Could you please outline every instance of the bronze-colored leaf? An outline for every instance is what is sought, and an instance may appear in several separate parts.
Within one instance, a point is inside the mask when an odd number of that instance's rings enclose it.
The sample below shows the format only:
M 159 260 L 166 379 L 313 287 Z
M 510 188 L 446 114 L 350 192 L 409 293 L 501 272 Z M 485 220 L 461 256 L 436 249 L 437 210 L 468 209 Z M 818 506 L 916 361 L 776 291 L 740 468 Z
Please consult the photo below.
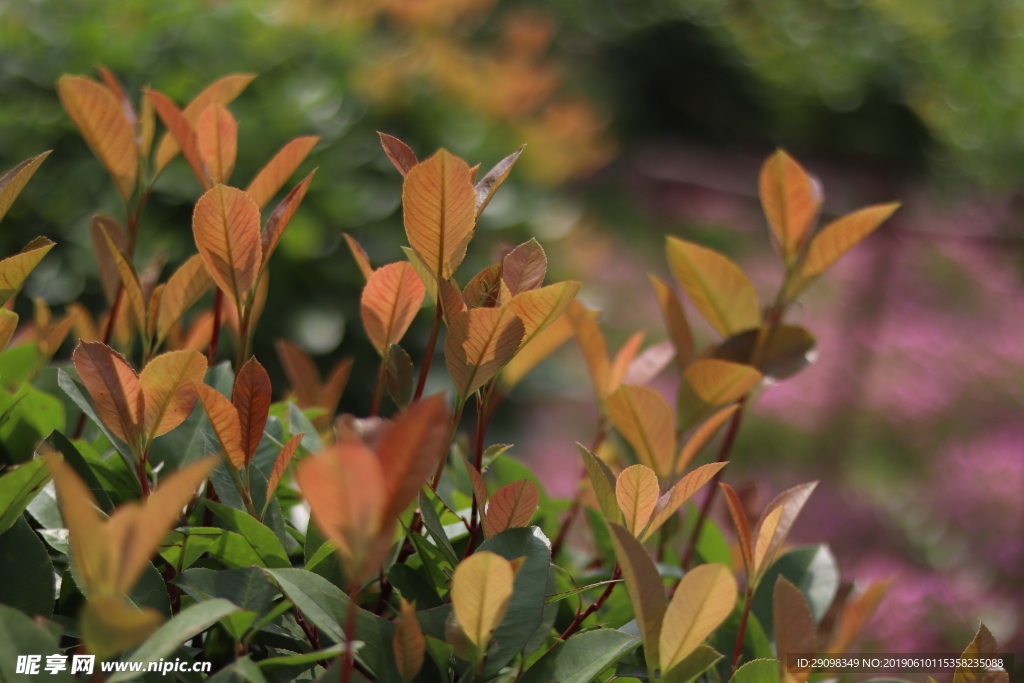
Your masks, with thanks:
M 657 503 L 659 494 L 659 485 L 657 476 L 653 470 L 641 464 L 637 464 L 624 469 L 617 478 L 615 490 L 616 500 L 625 520 L 625 527 L 635 536 L 639 536 L 646 526 Z
M 311 357 L 296 344 L 284 339 L 278 339 L 275 343 L 276 351 L 295 394 L 297 405 L 301 408 L 306 408 L 318 406 L 323 389 L 319 372 Z
M 305 136 L 293 139 L 280 150 L 275 155 L 257 174 L 246 189 L 246 193 L 254 200 L 261 209 L 266 206 L 269 202 L 306 158 L 321 138 L 317 136 Z
M 816 653 L 816 623 L 801 590 L 781 575 L 776 580 L 773 592 L 773 616 L 774 634 L 780 666 L 780 680 L 805 683 L 811 671 L 810 667 L 791 669 L 787 667 L 788 654 Z
M 566 313 L 587 367 L 599 401 L 605 397 L 608 384 L 608 378 L 611 371 L 606 341 L 595 320 L 594 314 L 574 299 L 568 306 Z
M 765 215 L 787 265 L 792 263 L 801 250 L 809 235 L 822 204 L 823 196 L 818 185 L 795 160 L 782 149 L 778 150 L 763 163 L 759 179 L 759 192 Z
M 351 253 L 364 279 L 368 281 L 374 270 L 370 263 L 368 255 L 360 244 L 351 236 L 347 233 L 342 233 L 345 239 Z
M 669 237 L 667 243 L 668 260 L 674 276 L 701 313 L 715 329 L 725 337 L 760 326 L 761 314 L 756 293 L 752 284 L 740 268 L 732 261 L 715 251 L 674 237 Z
M 388 390 L 392 398 L 400 408 L 408 405 L 412 399 L 415 380 L 415 369 L 410 355 L 399 344 L 392 344 L 388 350 L 386 361 L 386 381 Z
M 659 392 L 648 387 L 631 385 L 622 385 L 606 399 L 606 410 L 609 418 L 614 426 L 633 448 L 638 460 L 661 478 L 666 478 L 671 475 L 676 453 L 675 423 L 672 408 Z
M 522 291 L 510 299 L 506 305 L 523 321 L 525 331 L 522 345 L 526 345 L 555 320 L 562 316 L 579 291 L 581 283 L 574 281 L 566 281 L 544 287 Z
M 525 291 L 536 289 L 542 286 L 546 275 L 547 267 L 546 253 L 534 237 L 518 246 L 506 255 L 502 261 L 502 278 L 513 296 Z
M 406 177 L 411 169 L 419 163 L 415 153 L 411 148 L 396 137 L 384 133 L 378 132 L 379 137 L 383 148 L 387 156 L 403 177 Z
M 143 92 L 152 103 L 155 110 L 169 132 L 161 139 L 154 164 L 154 174 L 158 175 L 165 165 L 181 150 L 185 158 L 204 191 L 211 189 L 214 185 L 210 171 L 206 166 L 199 149 L 195 125 L 201 112 L 197 112 L 195 120 L 190 121 L 171 99 L 158 91 L 148 89 Z M 174 150 L 168 154 L 164 150 Z
M 415 606 L 402 597 L 400 601 L 399 612 L 392 641 L 392 648 L 399 674 L 405 683 L 412 681 L 423 666 L 426 645 L 426 641 L 416 616 Z
M 476 199 L 475 209 L 477 218 L 482 213 L 501 184 L 505 181 L 525 147 L 525 144 L 517 150 L 500 161 L 475 185 Z
M 237 412 L 240 426 L 241 444 L 246 462 L 251 461 L 260 443 L 268 417 L 272 396 L 272 389 L 270 379 L 265 369 L 253 356 L 238 371 L 233 387 L 231 401 Z
M 502 303 L 501 293 L 503 284 L 502 279 L 502 263 L 498 262 L 485 268 L 478 273 L 467 283 L 462 292 L 463 299 L 468 307 L 496 307 Z
M 303 200 L 311 182 L 318 169 L 314 169 L 296 185 L 274 209 L 262 231 L 261 236 L 263 251 L 262 266 L 266 265 L 280 240 L 284 232 Z
M 675 348 L 678 366 L 681 372 L 689 365 L 694 356 L 694 343 L 691 331 L 683 308 L 674 290 L 658 277 L 651 275 L 650 278 L 672 343 Z
M 196 243 L 214 280 L 237 307 L 241 307 L 246 301 L 255 284 L 262 261 L 262 249 L 260 237 L 260 215 L 257 205 L 241 190 L 222 185 L 218 185 L 204 194 L 197 202 L 193 217 L 193 232 Z
M 644 646 L 648 669 L 655 670 L 660 666 L 660 655 L 659 644 L 667 603 L 664 587 L 654 563 L 641 544 L 626 528 L 614 523 L 610 523 L 611 539 L 618 562 L 621 567 L 627 590 Z
M 962 654 L 960 659 L 965 662 L 975 659 L 993 659 L 998 658 L 999 653 L 997 641 L 985 625 L 981 623 L 975 637 Z M 990 667 L 980 667 L 958 666 L 954 673 L 953 683 L 1010 683 L 1007 670 L 990 670 Z
M 475 190 L 471 180 L 471 172 L 466 162 L 443 149 L 431 157 L 412 168 L 406 177 L 403 188 L 403 208 L 406 233 L 410 244 L 436 277 L 450 278 L 463 260 L 475 227 Z
M 104 423 L 116 436 L 135 448 L 139 446 L 143 433 L 145 402 L 138 376 L 123 357 L 108 346 L 99 342 L 81 342 L 73 352 L 73 363 L 95 406 L 97 414 Z
M 14 201 L 24 188 L 27 183 L 41 164 L 49 156 L 50 150 L 20 163 L 7 172 L 0 176 L 0 220 L 4 217 Z
M 270 475 L 268 479 L 268 486 L 266 496 L 268 503 L 281 481 L 298 448 L 305 434 L 304 432 L 295 435 L 284 444 L 276 459 Z
M 779 381 L 798 373 L 817 359 L 816 338 L 801 326 L 779 325 L 772 327 L 764 327 L 734 335 L 721 343 L 712 353 L 712 357 L 738 363 L 753 365 L 770 381 Z
M 613 358 L 610 365 L 607 386 L 605 390 L 605 396 L 617 390 L 624 380 L 640 350 L 646 335 L 645 331 L 639 331 L 630 336 Z
M 21 252 L 0 261 L 0 306 L 5 304 L 16 295 L 28 277 L 42 259 L 53 247 L 55 243 L 44 237 L 37 237 L 28 243 Z
M 377 445 L 376 451 L 382 467 L 388 475 L 385 480 L 386 502 L 383 512 L 385 519 L 397 518 L 414 499 L 445 453 L 446 441 L 450 419 L 450 414 L 443 395 L 439 394 L 415 403 L 396 417 Z
M 483 520 L 484 535 L 489 538 L 507 529 L 528 526 L 539 503 L 539 491 L 532 481 L 524 478 L 510 483 L 500 488 L 490 497 Z
M 768 506 L 762 516 L 762 522 L 755 536 L 754 559 L 753 565 L 757 574 L 761 575 L 773 562 L 802 508 L 816 487 L 818 482 L 811 482 L 790 488 L 777 496 Z
M 125 254 L 121 252 L 111 235 L 104 233 L 108 251 L 117 270 L 128 308 L 132 315 L 135 327 L 144 335 L 147 328 L 147 307 L 138 275 L 134 266 Z
M 93 249 L 96 257 L 101 282 L 108 304 L 112 303 L 121 284 L 120 274 L 109 247 L 104 233 L 113 239 L 118 248 L 123 252 L 127 247 L 127 237 L 123 228 L 116 218 L 105 214 L 95 214 L 90 221 L 90 232 Z
M 363 290 L 360 305 L 361 315 L 365 331 L 371 342 L 381 357 L 385 357 L 390 346 L 399 343 L 421 307 L 425 294 L 425 288 L 409 262 L 398 262 L 380 267 L 373 272 Z
M 566 314 L 563 315 L 553 321 L 549 325 L 534 336 L 532 340 L 523 345 L 510 362 L 505 366 L 500 375 L 502 383 L 507 391 L 516 385 L 520 380 L 573 336 L 573 329 Z
M 196 124 L 196 132 L 197 148 L 214 184 L 227 184 L 234 168 L 237 151 L 237 123 L 227 108 L 220 104 L 214 102 L 202 112 Z
M 715 477 L 727 463 L 723 462 L 716 462 L 707 464 L 697 468 L 685 476 L 666 493 L 659 498 L 650 516 L 650 520 L 641 539 L 645 540 L 649 538 L 696 492 Z
M 190 416 L 198 397 L 194 383 L 202 381 L 207 369 L 207 361 L 204 355 L 194 350 L 173 351 L 156 356 L 144 367 L 139 379 L 145 403 L 144 433 L 149 440 L 172 430 Z
M 237 469 L 246 466 L 248 462 L 243 444 L 243 439 L 238 412 L 230 400 L 211 386 L 197 382 L 193 382 L 201 402 L 224 452 L 232 466 Z
M 466 398 L 486 383 L 511 359 L 518 349 L 524 334 L 524 323 L 507 307 L 469 309 L 451 319 L 445 345 L 445 354 L 448 368 L 459 396 Z
M 183 263 L 168 280 L 160 298 L 156 327 L 156 341 L 158 345 L 165 339 L 174 325 L 180 320 L 182 315 L 198 301 L 209 289 L 213 281 L 202 255 L 196 253 Z
M 739 496 L 732 487 L 721 481 L 719 485 L 724 493 L 729 511 L 737 536 L 737 540 L 747 577 L 753 576 L 755 572 L 752 539 L 748 518 L 743 504 Z

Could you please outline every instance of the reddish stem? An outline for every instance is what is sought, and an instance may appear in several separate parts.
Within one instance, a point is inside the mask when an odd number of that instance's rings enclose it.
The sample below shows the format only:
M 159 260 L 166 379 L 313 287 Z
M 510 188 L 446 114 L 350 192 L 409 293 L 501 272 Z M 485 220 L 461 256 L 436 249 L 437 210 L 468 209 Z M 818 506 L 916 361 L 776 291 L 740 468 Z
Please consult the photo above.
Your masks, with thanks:
M 217 354 L 221 325 L 222 327 L 221 314 L 223 303 L 223 291 L 217 288 L 214 301 L 214 312 L 213 327 L 210 344 L 208 348 L 208 365 L 213 366 Z
M 443 317 L 443 309 L 441 304 L 440 293 L 438 293 L 437 301 L 435 303 L 436 308 L 435 315 L 429 337 L 416 389 L 413 398 L 413 402 L 418 401 L 422 396 L 425 386 L 426 380 L 433 357 L 440 328 Z
M 561 634 L 560 639 L 564 641 L 570 637 L 575 630 L 587 618 L 599 609 L 606 601 L 618 583 L 613 583 L 609 583 L 598 599 L 582 612 L 578 612 L 573 621 L 565 631 Z M 621 568 L 617 563 L 610 579 L 615 582 L 621 577 Z
M 745 595 L 744 606 L 737 634 L 737 639 L 735 644 L 729 677 L 732 678 L 736 671 L 742 655 L 743 644 L 744 638 L 752 603 L 752 591 L 748 585 Z

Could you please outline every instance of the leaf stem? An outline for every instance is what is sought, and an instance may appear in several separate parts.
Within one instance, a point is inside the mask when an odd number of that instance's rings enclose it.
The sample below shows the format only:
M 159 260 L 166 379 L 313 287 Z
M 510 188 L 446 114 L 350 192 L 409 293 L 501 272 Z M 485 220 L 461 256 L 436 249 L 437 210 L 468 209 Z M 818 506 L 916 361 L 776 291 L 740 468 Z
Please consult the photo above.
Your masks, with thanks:
M 349 683 L 354 665 L 354 645 L 357 623 L 357 615 L 358 605 L 357 601 L 360 589 L 357 584 L 351 591 L 349 595 L 349 605 L 347 611 L 345 629 L 346 645 L 340 675 L 340 683 Z
M 451 421 L 448 435 L 444 442 L 445 446 L 444 450 L 441 455 L 437 469 L 431 483 L 431 491 L 436 493 L 445 466 L 447 462 L 448 456 L 455 438 L 457 429 L 461 420 L 463 410 L 467 401 L 462 396 L 457 396 L 455 408 Z
M 732 678 L 736 671 L 741 658 L 746 629 L 752 604 L 753 589 L 748 585 L 745 591 L 744 605 L 737 633 L 737 639 L 735 645 L 731 664 L 729 677 Z
M 564 641 L 569 638 L 572 634 L 588 617 L 599 609 L 606 601 L 611 594 L 617 584 L 617 580 L 621 577 L 622 572 L 620 564 L 616 564 L 611 578 L 612 582 L 607 585 L 602 593 L 595 602 L 588 606 L 586 610 L 577 613 L 573 621 L 565 631 L 561 634 L 560 639 Z
M 425 386 L 426 380 L 435 350 L 437 340 L 443 318 L 443 309 L 441 301 L 440 289 L 439 288 L 435 305 L 435 315 L 425 351 L 417 386 L 413 398 L 413 402 L 418 401 L 422 396 Z
M 213 367 L 216 357 L 218 348 L 221 324 L 221 313 L 223 305 L 223 292 L 219 287 L 215 290 L 213 328 L 207 354 L 208 364 Z

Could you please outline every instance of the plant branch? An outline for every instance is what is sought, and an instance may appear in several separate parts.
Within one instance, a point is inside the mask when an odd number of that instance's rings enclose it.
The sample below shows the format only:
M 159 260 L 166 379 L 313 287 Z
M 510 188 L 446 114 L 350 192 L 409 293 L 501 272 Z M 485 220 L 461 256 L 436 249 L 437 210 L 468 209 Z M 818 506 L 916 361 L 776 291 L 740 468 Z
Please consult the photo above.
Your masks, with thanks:
M 425 386 L 426 380 L 433 357 L 440 328 L 443 318 L 443 308 L 441 302 L 440 289 L 435 304 L 435 315 L 425 351 L 417 386 L 413 398 L 413 402 L 418 401 L 422 396 Z
M 586 610 L 579 612 L 566 630 L 561 634 L 560 639 L 564 641 L 569 638 L 572 634 L 588 617 L 599 609 L 604 604 L 611 594 L 615 587 L 622 573 L 621 566 L 617 564 L 616 565 L 611 578 L 612 582 L 607 585 L 602 593 L 595 602 L 588 606 Z
M 749 585 L 745 592 L 744 605 L 742 614 L 737 633 L 737 639 L 735 645 L 731 664 L 729 677 L 732 678 L 736 671 L 741 658 L 746 629 L 752 604 L 753 591 Z

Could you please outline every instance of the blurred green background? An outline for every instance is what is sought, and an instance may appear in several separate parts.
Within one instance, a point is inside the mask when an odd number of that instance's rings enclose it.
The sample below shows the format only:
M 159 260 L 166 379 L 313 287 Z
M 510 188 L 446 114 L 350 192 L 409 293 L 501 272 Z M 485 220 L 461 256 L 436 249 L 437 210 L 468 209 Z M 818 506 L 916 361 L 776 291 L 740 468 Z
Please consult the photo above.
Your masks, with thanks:
M 810 294 L 794 317 L 818 335 L 821 360 L 805 373 L 766 393 L 738 441 L 734 478 L 759 482 L 764 502 L 784 485 L 821 477 L 814 510 L 798 529 L 804 540 L 830 542 L 850 579 L 898 578 L 870 631 L 888 650 L 955 651 L 968 641 L 982 616 L 1006 649 L 1024 652 L 1024 383 L 1024 297 L 1020 227 L 1024 150 L 1024 3 L 1011 0 L 548 0 L 258 0 L 14 0 L 0 4 L 0 165 L 4 170 L 45 149 L 55 150 L 5 218 L 0 245 L 9 254 L 40 233 L 59 242 L 31 279 L 17 310 L 28 315 L 34 296 L 56 308 L 79 299 L 98 311 L 104 305 L 87 226 L 95 211 L 122 212 L 113 186 L 60 107 L 53 85 L 62 73 L 94 74 L 97 63 L 112 69 L 132 94 L 149 85 L 183 104 L 216 77 L 237 71 L 259 75 L 231 107 L 239 123 L 239 157 L 232 181 L 242 186 L 281 145 L 299 134 L 323 136 L 301 171 L 321 169 L 272 262 L 270 295 L 254 347 L 280 389 L 286 385 L 272 342 L 286 335 L 316 357 L 323 371 L 347 355 L 358 359 L 341 408 L 365 415 L 377 362 L 357 318 L 360 276 L 341 236 L 348 231 L 366 247 L 375 266 L 402 258 L 401 179 L 380 150 L 375 130 L 389 131 L 423 156 L 442 146 L 486 168 L 525 142 L 529 147 L 485 215 L 463 271 L 473 273 L 510 245 L 536 235 L 548 251 L 552 278 L 582 278 L 584 302 L 602 311 L 613 346 L 642 326 L 652 342 L 664 338 L 645 272 L 666 273 L 661 235 L 673 232 L 718 248 L 741 260 L 766 298 L 779 275 L 755 196 L 758 165 L 777 145 L 788 149 L 825 184 L 827 216 L 898 197 L 905 208 Z M 572 442 L 589 440 L 594 414 L 578 353 L 568 346 L 519 388 L 501 416 L 494 439 L 517 443 L 517 455 L 537 463 L 552 490 L 570 493 L 577 468 Z M 167 256 L 166 272 L 193 253 L 190 216 L 201 188 L 179 159 L 162 174 L 142 223 L 137 263 Z M 406 348 L 419 360 L 430 321 L 423 314 L 408 334 Z

